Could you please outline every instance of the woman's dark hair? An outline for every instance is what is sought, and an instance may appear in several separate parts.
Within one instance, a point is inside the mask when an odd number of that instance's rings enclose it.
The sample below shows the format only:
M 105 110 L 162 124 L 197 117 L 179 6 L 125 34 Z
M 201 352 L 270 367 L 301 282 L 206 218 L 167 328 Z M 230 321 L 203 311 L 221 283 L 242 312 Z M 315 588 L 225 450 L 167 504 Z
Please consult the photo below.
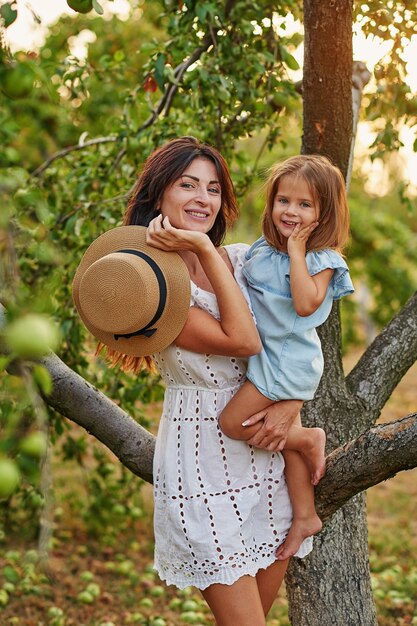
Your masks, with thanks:
M 204 158 L 210 160 L 215 166 L 221 188 L 221 207 L 213 226 L 207 234 L 215 246 L 219 246 L 223 241 L 227 230 L 233 223 L 238 215 L 237 202 L 233 185 L 226 161 L 216 149 L 190 136 L 186 136 L 170 141 L 152 152 L 145 162 L 136 184 L 125 214 L 124 225 L 137 225 L 148 226 L 149 222 L 158 215 L 158 208 L 165 190 L 176 181 L 196 158 Z
M 207 234 L 215 246 L 219 246 L 222 242 L 228 229 L 238 216 L 237 202 L 233 185 L 226 162 L 219 152 L 214 148 L 197 140 L 193 137 L 185 136 L 168 142 L 151 153 L 145 162 L 128 205 L 124 218 L 124 225 L 135 225 L 148 226 L 149 222 L 158 215 L 158 208 L 165 190 L 177 180 L 178 180 L 194 159 L 199 158 L 209 159 L 215 166 L 221 189 L 221 206 L 213 226 Z M 151 370 L 155 370 L 151 357 L 135 357 L 124 354 L 110 348 L 99 342 L 96 351 L 96 355 L 102 353 L 104 358 L 113 366 L 119 365 L 122 370 L 136 372 L 145 367 Z

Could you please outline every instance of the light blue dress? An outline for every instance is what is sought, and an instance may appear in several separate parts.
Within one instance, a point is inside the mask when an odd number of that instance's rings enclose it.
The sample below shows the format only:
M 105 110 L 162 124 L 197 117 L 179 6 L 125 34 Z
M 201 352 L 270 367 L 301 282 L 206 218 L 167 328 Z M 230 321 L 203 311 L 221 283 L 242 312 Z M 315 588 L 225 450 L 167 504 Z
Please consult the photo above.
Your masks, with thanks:
M 320 341 L 316 330 L 328 317 L 331 311 L 333 301 L 352 293 L 354 289 L 346 262 L 335 250 L 327 249 L 307 253 L 306 260 L 309 273 L 313 275 L 331 267 L 334 271 L 325 298 L 319 308 L 311 316 L 301 317 L 296 313 L 290 291 L 290 257 L 269 245 L 262 236 L 251 246 L 246 255 L 243 271 L 248 283 L 250 297 L 263 347 L 260 353 L 249 358 L 247 377 L 263 395 L 274 401 L 288 399 L 311 400 L 318 386 L 323 370 L 323 358 Z

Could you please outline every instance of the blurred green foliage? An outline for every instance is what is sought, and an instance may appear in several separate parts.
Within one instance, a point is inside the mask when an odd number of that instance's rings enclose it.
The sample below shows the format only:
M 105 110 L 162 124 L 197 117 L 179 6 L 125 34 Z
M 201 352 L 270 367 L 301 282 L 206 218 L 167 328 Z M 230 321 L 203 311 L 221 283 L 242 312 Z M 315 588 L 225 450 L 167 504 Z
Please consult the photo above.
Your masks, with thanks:
M 31 314 L 58 330 L 62 339 L 55 352 L 70 366 L 102 390 L 146 427 L 151 425 L 141 408 L 161 398 L 162 390 L 157 377 L 143 373 L 133 377 L 108 368 L 93 356 L 95 345 L 76 315 L 71 296 L 71 281 L 84 249 L 103 231 L 120 224 L 129 192 L 142 162 L 157 145 L 182 134 L 191 134 L 218 147 L 229 162 L 242 205 L 242 217 L 230 238 L 252 242 L 260 233 L 259 220 L 263 205 L 262 183 L 272 163 L 300 151 L 302 100 L 293 77 L 298 65 L 294 55 L 302 40 L 302 32 L 287 32 L 285 18 L 289 13 L 302 20 L 302 2 L 293 0 L 275 2 L 238 0 L 234 2 L 177 0 L 134 2 L 127 20 L 101 13 L 107 2 L 91 3 L 95 11 L 63 17 L 50 28 L 40 50 L 11 53 L 4 44 L 0 48 L 0 166 L 0 301 L 5 305 L 10 325 Z M 368 313 L 378 327 L 386 323 L 416 289 L 417 219 L 415 204 L 397 170 L 393 175 L 392 192 L 384 198 L 363 193 L 365 180 L 358 162 L 351 185 L 352 241 L 348 256 L 355 284 L 367 286 Z M 364 114 L 380 131 L 372 149 L 374 158 L 384 158 L 389 151 L 398 149 L 400 126 L 416 124 L 416 101 L 405 81 L 404 46 L 416 29 L 416 8 L 409 2 L 368 2 L 357 7 L 356 17 L 367 34 L 395 40 L 392 50 L 382 59 L 366 94 Z M 1 456 L 14 459 L 24 479 L 22 492 L 3 500 L 3 512 L 18 509 L 25 500 L 29 519 L 34 519 L 30 512 L 39 507 L 39 459 L 23 452 L 19 442 L 45 427 L 25 378 L 2 374 L 0 392 Z M 86 486 L 93 518 L 107 526 L 120 514 L 117 497 L 126 515 L 139 505 L 132 500 L 132 485 L 123 471 L 115 478 L 101 449 L 48 409 L 47 424 L 50 438 L 63 458 L 73 459 L 92 471 Z M 364 340 L 359 328 L 360 312 L 352 299 L 343 308 L 345 340 Z M 48 372 L 40 368 L 26 371 L 39 397 L 48 392 Z M 5 28 L 14 21 L 15 2 L 0 2 Z M 3 371 L 16 356 L 27 356 L 14 345 L 10 354 L 0 358 Z

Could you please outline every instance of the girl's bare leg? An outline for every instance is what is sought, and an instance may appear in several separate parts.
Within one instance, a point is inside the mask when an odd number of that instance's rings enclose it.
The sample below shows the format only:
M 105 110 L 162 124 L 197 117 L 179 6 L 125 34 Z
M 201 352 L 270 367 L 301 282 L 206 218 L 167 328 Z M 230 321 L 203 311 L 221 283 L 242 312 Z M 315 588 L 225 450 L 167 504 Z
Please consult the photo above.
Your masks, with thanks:
M 289 561 L 288 559 L 284 561 L 280 560 L 276 561 L 267 568 L 258 571 L 256 578 L 258 585 L 259 592 L 265 616 L 267 615 L 275 599 L 283 581 Z
M 293 510 L 293 518 L 291 527 L 284 543 L 280 546 L 276 552 L 278 559 L 285 561 L 296 553 L 304 539 L 319 532 L 322 527 L 322 523 L 315 510 L 314 495 L 314 487 L 311 482 L 310 477 L 310 472 L 301 455 L 297 452 L 289 450 L 283 451 L 286 464 L 285 471 L 286 479 L 290 498 Z M 299 416 L 296 419 L 296 423 L 301 423 Z
M 244 421 L 255 414 L 270 406 L 274 402 L 262 395 L 250 381 L 246 381 L 225 407 L 219 417 L 219 426 L 226 435 L 235 439 L 248 440 L 259 431 L 262 425 L 260 422 L 250 426 L 241 426 Z M 316 485 L 325 473 L 325 446 L 326 438 L 324 430 L 320 428 L 303 428 L 300 420 L 289 427 L 286 443 L 284 449 L 296 450 L 302 454 L 311 472 L 311 482 Z
M 225 407 L 219 417 L 219 423 L 220 427 L 225 434 L 230 437 L 236 439 L 246 440 L 256 434 L 261 426 L 261 422 L 245 428 L 242 424 L 245 420 L 261 410 L 270 406 L 273 402 L 258 391 L 258 389 L 247 379 L 234 396 Z
M 298 416 L 290 428 L 284 448 L 284 450 L 295 450 L 301 454 L 310 472 L 310 480 L 313 485 L 317 485 L 325 473 L 325 452 L 326 436 L 324 430 L 320 428 L 306 428 L 301 426 L 301 422 Z
M 206 589 L 201 591 L 203 596 L 210 608 L 216 620 L 216 626 L 265 626 L 266 624 L 263 607 L 256 578 L 251 576 L 245 575 L 231 585 L 219 584 L 213 584 Z

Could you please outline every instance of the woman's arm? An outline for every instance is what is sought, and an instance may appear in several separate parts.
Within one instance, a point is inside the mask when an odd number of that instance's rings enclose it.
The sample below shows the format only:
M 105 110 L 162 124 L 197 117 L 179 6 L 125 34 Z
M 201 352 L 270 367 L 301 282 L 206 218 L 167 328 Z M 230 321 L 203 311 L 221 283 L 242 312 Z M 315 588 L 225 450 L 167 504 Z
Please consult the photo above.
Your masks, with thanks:
M 261 342 L 252 315 L 241 291 L 232 274 L 207 235 L 197 231 L 188 231 L 174 228 L 167 217 L 162 221 L 162 216 L 158 216 L 149 225 L 147 235 L 148 244 L 167 251 L 192 251 L 197 255 L 203 269 L 213 288 L 219 306 L 220 320 L 216 319 L 208 313 L 195 307 L 191 307 L 185 326 L 174 342 L 180 347 L 200 353 L 208 353 L 231 356 L 248 356 L 258 353 L 261 349 Z

